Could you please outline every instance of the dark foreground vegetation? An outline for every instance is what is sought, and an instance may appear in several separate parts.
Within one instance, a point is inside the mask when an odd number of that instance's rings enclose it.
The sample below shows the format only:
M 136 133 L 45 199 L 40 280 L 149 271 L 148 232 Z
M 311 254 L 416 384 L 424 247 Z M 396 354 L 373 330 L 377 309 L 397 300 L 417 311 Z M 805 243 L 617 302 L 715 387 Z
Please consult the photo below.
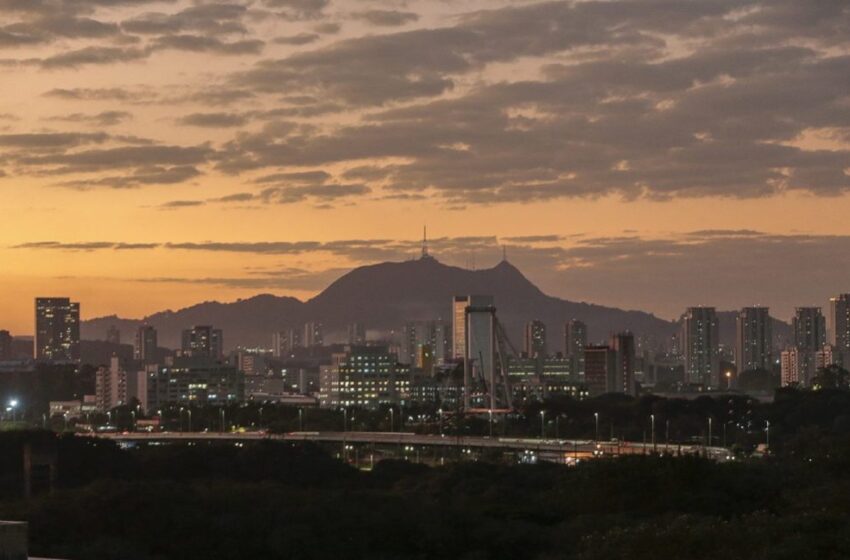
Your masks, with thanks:
M 819 445 L 800 457 L 786 456 L 717 465 L 699 458 L 638 457 L 588 462 L 573 468 L 551 464 L 515 466 L 469 462 L 436 468 L 396 461 L 383 461 L 370 473 L 359 472 L 335 460 L 317 448 L 269 442 L 243 446 L 162 446 L 121 451 L 111 443 L 70 436 L 57 438 L 58 490 L 30 501 L 0 500 L 0 518 L 29 520 L 33 555 L 85 560 L 220 559 L 614 559 L 834 559 L 850 557 L 850 440 L 824 434 Z M 4 434 L 1 444 L 14 437 L 55 437 L 49 434 Z

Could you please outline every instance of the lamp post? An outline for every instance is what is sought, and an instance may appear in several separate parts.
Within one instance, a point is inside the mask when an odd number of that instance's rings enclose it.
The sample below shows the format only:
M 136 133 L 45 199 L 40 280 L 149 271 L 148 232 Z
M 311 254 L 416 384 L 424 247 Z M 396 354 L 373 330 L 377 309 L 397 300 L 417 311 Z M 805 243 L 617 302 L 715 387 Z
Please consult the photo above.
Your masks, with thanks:
M 541 439 L 545 438 L 545 410 L 541 410 L 540 412 L 541 420 Z
M 766 448 L 769 453 L 770 440 L 769 438 L 770 430 L 770 423 L 768 419 L 766 422 Z
M 488 410 L 489 416 L 489 422 L 488 420 L 489 426 L 489 436 L 492 440 L 493 434 L 493 412 L 492 408 Z
M 651 440 L 653 449 L 653 453 L 657 452 L 656 442 L 655 423 L 655 415 L 651 413 Z
M 347 430 L 347 409 L 343 407 L 343 432 L 344 434 Z
M 439 422 L 439 433 L 442 437 L 443 433 L 443 411 L 441 407 L 439 410 L 438 408 Z
M 594 415 L 595 421 L 595 443 L 598 443 L 599 439 L 599 413 L 595 411 Z
M 16 409 L 19 403 L 17 399 L 11 399 L 9 402 L 9 408 L 12 414 L 12 421 L 14 422 L 16 419 Z
M 220 415 L 221 431 L 222 433 L 226 432 L 226 421 L 225 410 L 222 406 L 222 408 L 220 411 Z
M 394 432 L 394 408 L 391 406 L 389 410 L 390 414 L 391 423 L 390 428 L 390 432 Z
M 187 408 L 188 416 L 188 430 L 191 434 L 192 430 L 192 412 L 191 408 Z
M 299 431 L 303 431 L 303 409 L 299 407 L 298 411 Z
M 708 446 L 710 447 L 712 443 L 712 417 L 708 417 Z

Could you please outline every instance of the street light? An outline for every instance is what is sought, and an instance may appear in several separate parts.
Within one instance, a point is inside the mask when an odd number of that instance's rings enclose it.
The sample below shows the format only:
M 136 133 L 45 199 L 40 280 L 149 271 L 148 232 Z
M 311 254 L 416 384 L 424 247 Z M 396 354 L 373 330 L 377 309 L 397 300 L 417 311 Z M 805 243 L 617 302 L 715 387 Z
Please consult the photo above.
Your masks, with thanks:
M 545 438 L 545 410 L 541 410 L 540 412 L 541 418 L 541 438 Z
M 712 417 L 708 417 L 708 446 L 710 447 L 712 443 Z
M 655 423 L 655 415 L 651 413 L 651 429 L 652 433 L 651 436 L 653 450 L 653 454 L 657 452 L 656 442 Z
M 390 409 L 389 409 L 391 421 L 390 432 L 393 432 L 394 430 L 394 408 L 390 407 Z
M 303 431 L 303 409 L 299 407 L 298 411 L 299 423 L 299 431 Z
M 766 449 L 769 453 L 770 440 L 769 438 L 770 428 L 770 423 L 768 419 L 766 422 Z
M 439 410 L 438 408 L 439 422 L 439 432 L 442 437 L 443 433 L 443 411 L 441 407 Z
M 493 410 L 489 408 L 489 437 L 492 438 L 493 436 Z
M 595 442 L 599 442 L 599 413 L 595 411 L 594 415 L 595 421 Z
M 343 407 L 343 432 L 344 434 L 347 430 L 347 409 Z
M 16 418 L 15 415 L 17 406 L 19 404 L 17 399 L 11 399 L 9 402 L 9 408 L 12 414 L 12 421 L 14 422 Z

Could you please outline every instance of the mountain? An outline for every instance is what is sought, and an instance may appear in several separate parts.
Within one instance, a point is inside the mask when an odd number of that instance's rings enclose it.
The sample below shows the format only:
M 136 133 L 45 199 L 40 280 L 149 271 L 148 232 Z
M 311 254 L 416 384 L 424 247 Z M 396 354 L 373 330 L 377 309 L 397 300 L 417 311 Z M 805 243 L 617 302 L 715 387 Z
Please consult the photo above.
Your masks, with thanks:
M 344 332 L 348 323 L 361 322 L 370 330 L 397 330 L 410 320 L 441 319 L 450 323 L 452 297 L 456 295 L 485 294 L 494 296 L 498 314 L 516 347 L 520 346 L 523 324 L 535 318 L 548 325 L 550 346 L 556 350 L 563 346 L 563 324 L 574 317 L 588 323 L 589 341 L 602 341 L 612 332 L 628 329 L 637 334 L 653 336 L 660 340 L 677 332 L 677 324 L 640 311 L 628 311 L 586 303 L 568 301 L 546 295 L 525 277 L 516 267 L 505 261 L 490 269 L 470 270 L 446 265 L 429 256 L 415 261 L 383 263 L 357 268 L 339 278 L 313 299 L 303 302 L 293 298 L 264 294 L 230 303 L 206 302 L 179 310 L 155 313 L 142 321 L 105 317 L 83 322 L 82 333 L 84 339 L 103 339 L 109 325 L 116 325 L 129 343 L 136 327 L 144 322 L 158 329 L 160 346 L 179 347 L 181 330 L 196 324 L 210 324 L 224 329 L 225 347 L 269 345 L 272 332 L 301 326 L 308 321 L 322 321 L 327 336 Z
M 350 322 L 361 322 L 370 330 L 397 330 L 410 320 L 441 319 L 450 323 L 452 296 L 467 294 L 486 294 L 494 296 L 500 320 L 504 323 L 514 343 L 518 346 L 523 325 L 531 319 L 540 319 L 549 326 L 552 348 L 561 348 L 563 323 L 575 317 L 588 323 L 591 340 L 602 340 L 612 331 L 627 329 L 637 333 L 666 337 L 674 332 L 675 324 L 639 311 L 627 311 L 596 305 L 566 301 L 544 294 L 515 267 L 505 260 L 493 268 L 474 271 L 446 265 L 429 256 L 415 261 L 384 263 L 357 268 L 344 275 L 311 300 L 303 302 L 293 298 L 265 294 L 229 303 L 205 302 L 176 311 L 165 311 L 151 315 L 142 320 L 129 320 L 111 316 L 85 321 L 82 326 L 83 339 L 103 339 L 108 327 L 114 324 L 121 330 L 127 344 L 132 342 L 132 334 L 139 325 L 147 323 L 158 329 L 160 346 L 179 347 L 181 330 L 196 324 L 210 324 L 223 328 L 226 347 L 270 344 L 271 333 L 315 320 L 323 323 L 326 333 L 342 332 Z

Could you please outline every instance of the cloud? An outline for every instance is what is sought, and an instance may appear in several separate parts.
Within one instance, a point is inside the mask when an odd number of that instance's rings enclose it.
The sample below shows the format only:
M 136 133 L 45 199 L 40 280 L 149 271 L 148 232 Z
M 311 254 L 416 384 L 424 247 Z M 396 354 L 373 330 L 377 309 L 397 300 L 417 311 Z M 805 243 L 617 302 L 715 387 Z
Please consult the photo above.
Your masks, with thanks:
M 376 26 L 389 27 L 395 27 L 418 21 L 419 17 L 416 13 L 393 10 L 366 10 L 368 11 L 356 12 L 352 15 L 356 19 L 362 20 Z
M 178 35 L 165 35 L 157 37 L 153 44 L 153 50 L 160 50 L 169 49 L 193 52 L 208 52 L 225 55 L 241 55 L 260 54 L 265 44 L 262 40 L 241 40 L 230 42 L 226 42 L 214 37 L 188 34 L 180 34 Z
M 313 33 L 302 33 L 295 35 L 278 37 L 274 39 L 274 43 L 285 45 L 305 45 L 317 41 L 320 37 L 320 35 Z
M 286 19 L 295 20 L 310 20 L 320 18 L 324 16 L 324 10 L 330 5 L 330 0 L 262 0 L 267 7 L 274 9 L 280 9 L 279 14 Z
M 37 62 L 42 68 L 50 70 L 68 68 L 75 68 L 86 65 L 103 65 L 135 61 L 147 58 L 149 53 L 146 49 L 92 46 L 50 56 Z
M 133 114 L 126 111 L 105 111 L 95 114 L 74 113 L 67 115 L 50 117 L 48 120 L 75 123 L 91 124 L 98 126 L 115 126 L 133 118 Z
M 199 127 L 222 128 L 242 126 L 248 122 L 248 118 L 246 115 L 233 113 L 193 113 L 177 119 L 179 123 L 185 125 Z

